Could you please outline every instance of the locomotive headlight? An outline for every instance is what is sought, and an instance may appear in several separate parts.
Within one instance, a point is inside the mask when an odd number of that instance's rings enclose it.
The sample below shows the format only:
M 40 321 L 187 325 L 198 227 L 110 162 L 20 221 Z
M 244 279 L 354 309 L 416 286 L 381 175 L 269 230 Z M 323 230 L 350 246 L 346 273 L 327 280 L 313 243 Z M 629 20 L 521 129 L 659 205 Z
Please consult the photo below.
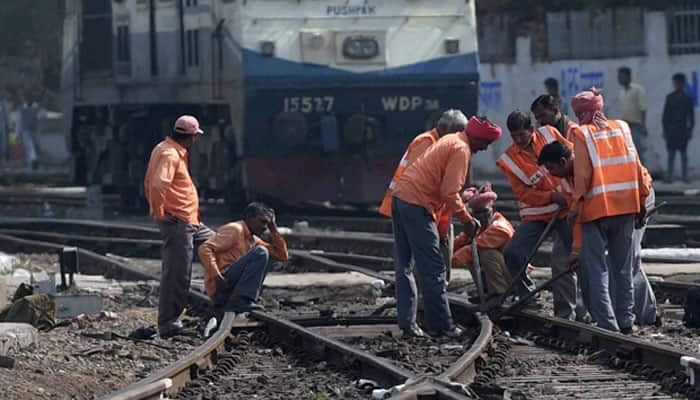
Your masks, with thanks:
M 348 37 L 344 40 L 342 48 L 343 48 L 343 54 L 346 58 L 355 59 L 368 59 L 376 57 L 379 53 L 379 44 L 375 38 L 366 36 L 355 36 L 351 37 Z
M 315 33 L 309 37 L 308 42 L 309 47 L 316 50 L 320 50 L 324 43 L 324 38 L 322 34 L 318 33 Z
M 262 55 L 270 57 L 274 56 L 275 50 L 275 43 L 272 41 L 261 41 L 260 44 L 261 51 Z
M 444 42 L 446 54 L 454 54 L 459 53 L 459 39 L 450 38 L 446 38 Z

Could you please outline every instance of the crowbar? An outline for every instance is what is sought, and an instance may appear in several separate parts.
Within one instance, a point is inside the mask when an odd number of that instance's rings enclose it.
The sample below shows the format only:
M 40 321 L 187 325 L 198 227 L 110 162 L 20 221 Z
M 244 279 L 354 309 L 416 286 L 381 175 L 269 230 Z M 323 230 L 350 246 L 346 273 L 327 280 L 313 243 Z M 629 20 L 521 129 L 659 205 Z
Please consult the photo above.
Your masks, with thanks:
M 542 284 L 541 286 L 523 296 L 517 301 L 505 309 L 499 312 L 496 312 L 494 320 L 499 320 L 502 316 L 512 312 L 518 309 L 527 302 L 533 297 L 537 294 L 543 290 L 550 288 L 553 284 L 564 276 L 575 271 L 578 267 L 579 263 L 577 261 L 566 269 L 562 271 L 560 271 Z
M 482 309 L 484 308 L 485 300 L 485 295 L 479 257 L 478 252 L 477 239 L 477 235 L 481 225 L 477 222 L 476 233 L 472 236 L 471 247 L 472 259 L 475 273 L 474 273 L 479 297 L 480 307 Z
M 510 286 L 500 297 L 497 303 L 499 307 L 514 290 L 516 285 L 520 283 L 527 271 L 527 267 L 536 254 L 540 246 L 544 240 L 549 234 L 555 223 L 556 223 L 561 212 L 561 207 L 554 214 L 537 241 L 518 273 L 516 277 L 514 277 Z

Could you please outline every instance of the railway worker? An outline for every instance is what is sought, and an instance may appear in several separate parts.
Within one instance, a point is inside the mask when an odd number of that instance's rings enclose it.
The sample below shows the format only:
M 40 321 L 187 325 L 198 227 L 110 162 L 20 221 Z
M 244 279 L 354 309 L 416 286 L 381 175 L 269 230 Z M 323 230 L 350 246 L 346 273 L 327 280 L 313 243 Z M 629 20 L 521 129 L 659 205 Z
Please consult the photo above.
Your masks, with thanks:
M 656 300 L 653 290 L 642 265 L 641 254 L 641 245 L 645 229 L 641 219 L 638 226 L 636 223 L 633 235 L 633 256 L 634 312 L 636 322 L 641 325 L 661 324 L 661 320 L 658 316 L 656 306 Z M 556 141 L 545 146 L 541 152 L 538 163 L 545 166 L 552 175 L 568 179 L 573 183 L 574 171 L 574 156 L 569 148 L 561 142 Z M 644 185 L 649 191 L 649 195 L 645 199 L 644 204 L 647 209 L 653 206 L 655 201 L 651 177 L 647 170 L 642 166 Z M 576 224 L 574 238 L 573 251 L 579 254 L 581 246 L 580 224 Z M 611 302 L 615 304 L 614 294 L 617 293 L 616 280 L 612 279 L 612 274 L 609 275 Z M 612 262 L 608 257 L 607 262 Z
M 225 311 L 242 312 L 263 309 L 256 301 L 268 269 L 270 257 L 285 262 L 288 258 L 287 244 L 277 229 L 274 211 L 259 203 L 249 203 L 244 212 L 244 219 L 223 225 L 216 234 L 200 246 L 199 255 L 205 274 L 205 289 L 216 307 L 223 307 Z M 263 241 L 260 237 L 266 230 L 270 232 L 270 243 Z
M 467 118 L 460 110 L 450 109 L 443 113 L 437 123 L 435 128 L 420 134 L 413 139 L 406 150 L 396 170 L 384 197 L 379 209 L 380 213 L 390 218 L 392 217 L 391 207 L 393 190 L 404 171 L 421 155 L 432 145 L 445 135 L 449 133 L 459 132 L 464 130 L 467 124 Z M 439 217 L 438 230 L 441 238 L 441 242 L 445 242 L 450 218 L 449 212 L 444 212 Z
M 468 204 L 471 214 L 479 220 L 481 227 L 475 239 L 463 232 L 455 238 L 455 251 L 452 261 L 453 266 L 469 268 L 472 275 L 474 274 L 471 243 L 473 239 L 477 241 L 477 251 L 489 299 L 502 294 L 511 286 L 512 277 L 506 266 L 502 251 L 513 235 L 514 229 L 510 222 L 500 213 L 494 211 L 493 204 L 497 198 L 497 194 L 491 190 L 490 185 L 478 189 L 474 187 L 466 189 L 462 195 L 463 201 Z
M 501 135 L 501 128 L 484 118 L 471 117 L 464 131 L 446 135 L 423 153 L 400 177 L 393 192 L 392 209 L 395 246 L 396 295 L 399 327 L 406 336 L 423 336 L 424 332 L 416 325 L 416 285 L 411 270 L 411 258 L 415 259 L 416 269 L 420 278 L 425 308 L 425 327 L 427 332 L 434 336 L 446 335 L 452 337 L 461 335 L 462 330 L 453 325 L 445 287 L 445 265 L 440 249 L 435 215 L 445 207 L 456 218 L 463 222 L 466 231 L 473 235 L 478 225 L 477 220 L 470 215 L 461 198 L 460 193 L 469 171 L 471 154 L 484 150 Z
M 151 215 L 157 222 L 163 244 L 161 252 L 162 260 L 158 321 L 160 337 L 170 337 L 182 333 L 182 324 L 178 319 L 186 305 L 189 292 L 194 245 L 211 237 L 214 233 L 200 221 L 198 194 L 190 175 L 188 161 L 188 149 L 196 142 L 198 135 L 203 134 L 197 119 L 193 116 L 183 115 L 176 120 L 172 134 L 157 145 L 152 151 L 146 173 L 144 184 L 145 195 L 148 201 Z
M 576 126 L 575 122 L 571 121 L 565 113 L 561 111 L 558 100 L 550 94 L 543 94 L 536 98 L 531 105 L 531 111 L 541 127 L 548 125 L 556 128 L 561 135 L 568 140 L 570 140 L 569 134 L 571 129 Z
M 540 151 L 546 144 L 557 140 L 566 141 L 555 127 L 546 125 L 534 130 L 529 114 L 521 111 L 513 111 L 506 120 L 513 141 L 496 163 L 506 176 L 517 198 L 521 222 L 504 250 L 505 261 L 512 276 L 518 275 L 538 239 L 544 232 L 546 227 L 559 209 L 559 215 L 552 228 L 552 235 L 556 234 L 554 254 L 561 255 L 552 259 L 552 270 L 553 274 L 568 268 L 568 257 L 571 251 L 572 237 L 571 225 L 567 221 L 566 217 L 573 190 L 567 181 L 553 176 L 537 164 Z M 555 283 L 553 290 L 555 316 L 567 319 L 573 318 L 576 305 L 577 284 L 575 274 L 569 273 Z M 521 296 L 534 289 L 534 283 L 526 273 L 520 282 L 515 282 L 517 292 Z
M 577 94 L 572 100 L 572 107 L 581 125 L 572 130 L 574 145 L 574 171 L 575 193 L 569 218 L 581 223 L 582 241 L 580 252 L 573 252 L 571 261 L 580 260 L 581 282 L 584 301 L 594 321 L 603 329 L 628 333 L 632 331 L 634 319 L 634 288 L 632 276 L 634 251 L 633 242 L 635 219 L 643 219 L 646 212 L 644 201 L 649 192 L 644 179 L 643 168 L 636 150 L 629 127 L 626 122 L 618 120 L 608 120 L 602 112 L 604 102 L 600 90 L 594 89 Z M 613 281 L 615 305 L 611 300 L 609 281 Z

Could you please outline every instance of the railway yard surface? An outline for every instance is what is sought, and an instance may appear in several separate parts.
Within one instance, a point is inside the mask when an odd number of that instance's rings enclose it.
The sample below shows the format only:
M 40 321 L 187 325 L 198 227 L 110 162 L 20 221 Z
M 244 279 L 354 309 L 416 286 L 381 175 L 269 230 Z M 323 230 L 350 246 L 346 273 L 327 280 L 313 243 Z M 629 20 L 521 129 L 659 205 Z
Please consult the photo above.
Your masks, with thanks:
M 657 297 L 664 324 L 641 327 L 629 335 L 606 332 L 586 323 L 553 318 L 551 292 L 544 291 L 537 300 L 540 308 L 527 308 L 494 320 L 468 300 L 477 293 L 468 270 L 453 270 L 448 292 L 455 322 L 465 329 L 458 338 L 403 338 L 396 325 L 391 230 L 389 222 L 369 212 L 352 212 L 314 208 L 277 211 L 290 249 L 290 261 L 274 264 L 265 281 L 260 301 L 265 310 L 242 314 L 224 313 L 208 308 L 208 298 L 202 294 L 203 276 L 202 266 L 195 261 L 188 309 L 183 321 L 190 334 L 162 340 L 155 332 L 160 284 L 160 242 L 156 228 L 143 214 L 116 212 L 107 199 L 99 213 L 84 207 L 85 193 L 78 188 L 60 191 L 28 186 L 1 188 L 0 251 L 0 303 L 4 306 L 17 305 L 14 294 L 31 287 L 35 297 L 50 292 L 51 306 L 47 316 L 37 312 L 21 332 L 7 333 L 0 322 L 0 385 L 3 399 L 253 399 L 373 399 L 398 398 L 469 399 L 668 399 L 700 397 L 695 374 L 700 372 L 700 329 L 686 327 L 683 321 L 687 292 L 700 284 L 700 196 L 690 189 L 657 186 L 658 201 L 669 202 L 648 229 L 643 260 Z M 74 285 L 66 290 L 54 290 L 61 281 L 59 254 L 78 254 L 79 273 L 74 274 Z M 545 242 L 535 258 L 533 276 L 539 284 L 551 276 L 548 261 L 551 245 Z M 214 202 L 202 215 L 212 228 L 227 222 L 229 214 Z M 515 220 L 516 210 L 512 196 L 499 196 L 496 208 Z

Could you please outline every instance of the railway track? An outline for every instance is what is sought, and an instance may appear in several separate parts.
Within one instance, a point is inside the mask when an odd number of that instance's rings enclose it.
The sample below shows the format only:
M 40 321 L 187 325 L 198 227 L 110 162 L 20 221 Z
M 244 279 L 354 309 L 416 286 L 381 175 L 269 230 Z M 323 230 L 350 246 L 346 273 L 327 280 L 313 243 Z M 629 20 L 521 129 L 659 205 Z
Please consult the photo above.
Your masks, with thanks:
M 419 374 L 389 362 L 395 370 L 377 378 L 386 387 L 407 381 L 412 382 L 412 390 L 432 391 L 439 398 L 468 398 L 500 390 L 520 394 L 526 398 L 569 396 L 581 398 L 604 398 L 586 397 L 581 388 L 593 385 L 602 393 L 611 394 L 614 387 L 627 386 L 633 398 L 671 398 L 684 397 L 697 398 L 698 392 L 688 377 L 700 364 L 698 353 L 603 331 L 593 327 L 527 312 L 521 312 L 499 322 L 500 328 L 521 339 L 505 340 L 503 334 L 492 341 L 491 331 L 482 329 L 488 323 L 477 316 L 475 307 L 462 296 L 450 293 L 450 302 L 457 320 L 468 325 L 482 327 L 472 346 L 454 362 L 454 355 L 444 363 L 442 371 L 428 371 L 430 376 Z M 360 375 L 368 376 L 366 371 L 375 371 L 382 368 L 373 362 L 387 363 L 386 357 L 377 357 L 377 350 L 398 351 L 374 344 L 359 343 L 337 326 L 356 326 L 358 330 L 387 332 L 375 325 L 389 325 L 385 319 L 372 324 L 360 318 L 329 322 L 333 319 L 296 320 L 288 314 L 285 319 L 269 314 L 252 314 L 261 322 L 256 329 L 264 329 L 287 347 L 290 336 L 295 339 L 291 346 L 315 349 L 322 359 L 339 360 L 335 365 L 354 365 L 353 371 L 361 371 Z M 386 275 L 369 266 L 355 264 L 365 261 L 374 266 L 387 262 L 386 258 L 356 254 L 342 254 L 340 248 L 323 249 L 323 254 L 306 249 L 294 251 L 297 268 L 360 272 L 388 281 Z M 142 227 L 114 226 L 90 223 L 91 229 L 84 235 L 93 237 L 122 234 L 129 238 L 150 231 Z M 221 326 L 229 332 L 216 349 L 216 354 L 225 354 L 230 332 L 236 332 L 232 319 Z M 149 385 L 150 390 L 156 392 L 169 382 L 161 375 L 141 384 L 140 390 Z M 55 232 L 82 229 L 83 225 L 70 224 L 64 221 L 53 226 Z M 23 228 L 46 229 L 51 221 L 35 222 Z M 506 364 L 520 366 L 514 373 L 498 375 Z M 188 370 L 190 380 L 202 375 L 203 368 L 196 367 Z M 350 356 L 339 350 L 348 347 L 356 355 Z M 680 364 L 683 357 L 690 361 L 688 369 Z M 533 373 L 535 364 L 548 366 Z M 70 240 L 70 234 L 64 233 L 60 240 Z M 411 374 L 396 374 L 396 368 Z M 120 398 L 146 398 L 142 397 L 115 397 Z M 474 324 L 476 317 L 481 324 Z M 333 243 L 341 242 L 334 237 Z
M 393 319 L 363 318 L 339 319 L 335 318 L 315 319 L 303 319 L 299 321 L 303 325 L 266 313 L 252 313 L 252 317 L 263 322 L 262 327 L 267 330 L 267 334 L 289 349 L 303 348 L 305 356 L 314 356 L 326 361 L 336 360 L 330 364 L 337 366 L 330 373 L 353 371 L 358 376 L 362 376 L 387 387 L 406 384 L 406 380 L 417 380 L 417 374 L 395 366 L 385 358 L 357 349 L 343 341 L 329 338 L 312 330 L 317 325 L 326 326 L 331 325 L 344 333 L 338 336 L 343 339 L 358 337 L 351 332 L 358 329 L 365 335 L 371 330 L 380 337 L 386 335 L 387 327 L 396 325 Z M 203 380 L 208 373 L 214 374 L 231 368 L 231 349 L 237 327 L 233 315 L 227 313 L 224 317 L 218 332 L 188 356 L 168 367 L 107 397 L 117 399 L 135 399 L 154 398 L 165 392 L 175 392 L 191 381 Z M 110 276 L 145 276 L 145 274 L 117 261 L 80 249 L 81 263 L 84 272 L 101 271 Z M 61 245 L 0 235 L 0 250 L 15 252 L 19 251 L 46 252 L 59 251 Z M 449 363 L 449 371 L 433 371 L 457 376 L 473 370 L 476 357 L 471 354 L 479 354 L 479 351 L 454 354 Z M 477 349 L 484 349 L 490 341 L 491 323 L 484 317 L 476 318 L 472 315 L 462 320 L 477 324 L 476 334 L 471 339 Z M 449 389 L 429 381 L 419 383 L 416 390 L 432 393 L 433 398 L 444 399 L 459 399 L 463 397 Z M 185 397 L 196 384 L 192 384 L 183 391 Z M 318 264 L 318 258 L 311 256 L 310 261 Z M 332 261 L 327 268 L 338 269 Z M 460 346 L 460 350 L 469 347 L 468 343 Z M 433 343 L 427 342 L 422 346 L 428 348 Z M 405 390 L 413 390 L 410 384 Z

